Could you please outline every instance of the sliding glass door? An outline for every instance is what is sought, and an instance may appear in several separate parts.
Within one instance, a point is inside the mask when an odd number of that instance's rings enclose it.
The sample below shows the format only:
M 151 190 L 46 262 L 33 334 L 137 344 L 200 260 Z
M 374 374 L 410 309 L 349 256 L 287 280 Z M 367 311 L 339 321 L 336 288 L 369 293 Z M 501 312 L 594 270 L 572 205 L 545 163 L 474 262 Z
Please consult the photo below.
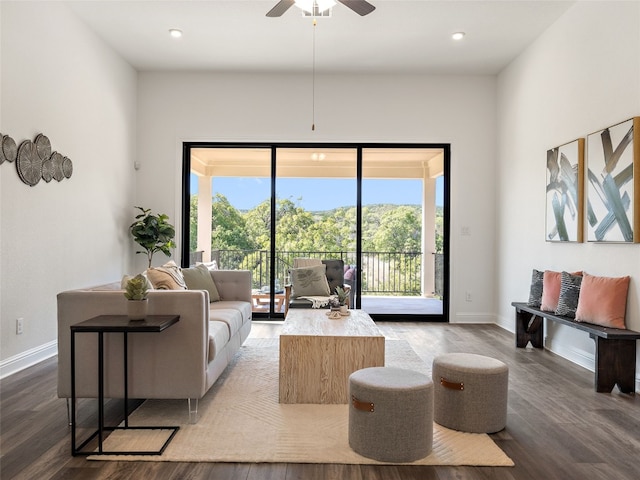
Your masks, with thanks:
M 403 319 L 447 320 L 448 266 L 448 191 L 449 145 L 395 145 L 251 144 L 235 145 L 219 144 L 185 144 L 184 202 L 183 265 L 201 261 L 213 268 L 250 269 L 253 275 L 253 305 L 255 317 L 283 318 L 285 308 L 285 286 L 290 282 L 289 273 L 297 257 L 343 260 L 346 283 L 352 286 L 351 305 L 365 310 L 375 319 Z

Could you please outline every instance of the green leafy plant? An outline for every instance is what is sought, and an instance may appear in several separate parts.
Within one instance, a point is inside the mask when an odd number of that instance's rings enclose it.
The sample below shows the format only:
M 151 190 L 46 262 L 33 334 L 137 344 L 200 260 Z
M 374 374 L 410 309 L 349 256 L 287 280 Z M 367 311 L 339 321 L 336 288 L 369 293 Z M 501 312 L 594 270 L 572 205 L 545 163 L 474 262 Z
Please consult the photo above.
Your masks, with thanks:
M 349 294 L 346 290 L 339 286 L 337 286 L 336 289 L 336 293 L 340 306 L 341 306 L 345 305 Z
M 145 300 L 147 296 L 148 291 L 148 287 L 147 280 L 142 274 L 139 274 L 134 277 L 128 280 L 125 287 L 125 291 L 124 296 L 129 300 Z
M 145 249 L 136 252 L 136 254 L 145 253 L 148 258 L 148 266 L 151 267 L 153 255 L 159 251 L 163 253 L 167 256 L 171 255 L 170 249 L 175 247 L 173 240 L 175 236 L 175 227 L 168 222 L 168 216 L 164 214 L 155 215 L 151 213 L 151 210 L 136 206 L 135 208 L 142 212 L 135 217 L 136 221 L 130 225 L 129 229 L 136 242 Z

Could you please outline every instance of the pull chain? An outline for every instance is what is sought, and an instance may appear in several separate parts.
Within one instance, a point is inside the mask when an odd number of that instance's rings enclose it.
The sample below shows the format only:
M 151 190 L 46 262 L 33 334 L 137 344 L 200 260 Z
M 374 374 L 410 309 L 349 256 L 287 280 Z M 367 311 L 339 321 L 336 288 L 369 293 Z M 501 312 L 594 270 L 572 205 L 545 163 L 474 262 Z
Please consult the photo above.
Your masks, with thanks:
M 317 21 L 314 17 L 313 22 L 313 40 L 312 44 L 313 48 L 312 57 L 312 127 L 312 131 L 315 131 L 315 51 L 316 29 Z

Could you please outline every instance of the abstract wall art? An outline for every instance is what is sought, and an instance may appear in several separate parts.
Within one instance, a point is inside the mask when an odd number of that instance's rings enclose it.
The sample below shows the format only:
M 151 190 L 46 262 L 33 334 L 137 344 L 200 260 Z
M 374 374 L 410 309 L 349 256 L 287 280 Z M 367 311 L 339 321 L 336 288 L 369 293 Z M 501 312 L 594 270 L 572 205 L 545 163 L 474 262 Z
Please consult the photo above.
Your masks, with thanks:
M 587 172 L 587 204 L 588 242 L 640 242 L 640 208 L 638 204 L 640 197 L 640 174 L 636 174 L 636 170 L 640 164 L 640 142 L 638 138 L 640 127 L 640 117 L 635 117 L 587 136 L 588 167 Z
M 584 149 L 585 141 L 581 138 L 558 147 L 553 148 L 547 151 L 546 215 L 546 240 L 562 242 L 583 242 L 583 187 Z

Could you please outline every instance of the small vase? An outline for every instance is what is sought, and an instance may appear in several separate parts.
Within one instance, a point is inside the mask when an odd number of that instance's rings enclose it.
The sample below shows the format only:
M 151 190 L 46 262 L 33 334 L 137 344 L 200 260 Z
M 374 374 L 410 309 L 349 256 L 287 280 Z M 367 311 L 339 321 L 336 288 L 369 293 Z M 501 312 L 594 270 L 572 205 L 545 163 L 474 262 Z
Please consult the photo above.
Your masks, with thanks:
M 340 313 L 342 314 L 346 314 L 348 313 L 348 309 L 347 305 L 341 305 L 340 308 Z
M 128 300 L 127 305 L 128 312 L 128 316 L 129 320 L 139 321 L 145 319 L 147 315 L 148 299 L 142 300 Z

